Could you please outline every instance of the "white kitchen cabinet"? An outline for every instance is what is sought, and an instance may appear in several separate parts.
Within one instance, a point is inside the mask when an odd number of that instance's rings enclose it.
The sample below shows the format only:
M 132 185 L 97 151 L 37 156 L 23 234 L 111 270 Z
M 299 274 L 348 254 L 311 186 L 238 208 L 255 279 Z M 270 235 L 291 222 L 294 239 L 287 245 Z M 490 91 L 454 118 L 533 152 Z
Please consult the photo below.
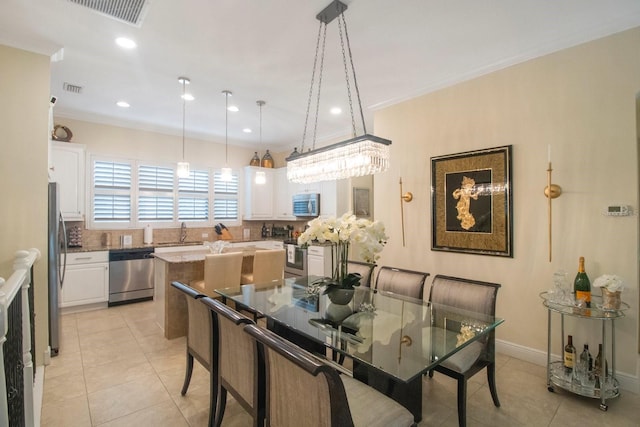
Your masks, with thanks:
M 273 212 L 274 198 L 273 194 L 274 184 L 274 169 L 249 166 L 245 166 L 245 195 L 244 220 L 270 220 L 274 218 Z M 255 178 L 257 171 L 265 172 L 267 181 L 263 184 L 255 184 Z
M 281 220 L 295 220 L 297 219 L 293 214 L 293 202 L 292 204 L 293 195 L 298 192 L 298 184 L 289 182 L 287 178 L 287 168 L 280 168 L 275 170 L 274 177 L 275 182 L 274 191 L 274 219 Z
M 60 295 L 59 306 L 64 308 L 81 305 L 99 303 L 108 301 L 109 282 L 109 251 L 95 251 L 93 252 L 80 252 L 67 254 L 66 259 L 66 271 L 62 288 L 59 294 Z
M 321 182 L 319 187 L 320 199 L 320 216 L 324 218 L 332 216 L 338 217 L 349 211 L 349 188 L 350 190 L 349 180 L 343 179 L 344 180 L 330 181 L 325 181 Z
M 332 265 L 331 246 L 310 245 L 307 249 L 307 261 L 308 275 L 324 277 L 332 277 Z
M 50 176 L 52 181 L 58 183 L 60 188 L 60 210 L 62 215 L 65 220 L 84 220 L 84 214 L 85 184 L 85 146 L 80 144 L 52 141 L 51 144 L 51 165 Z

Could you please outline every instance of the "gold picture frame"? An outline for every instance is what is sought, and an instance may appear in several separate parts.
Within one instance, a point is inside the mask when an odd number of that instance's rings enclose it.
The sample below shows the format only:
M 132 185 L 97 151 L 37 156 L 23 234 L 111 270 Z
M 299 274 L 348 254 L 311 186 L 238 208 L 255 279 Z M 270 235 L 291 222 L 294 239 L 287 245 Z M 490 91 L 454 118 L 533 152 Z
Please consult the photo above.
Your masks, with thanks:
M 507 257 L 513 257 L 512 195 L 511 182 L 512 145 L 504 146 L 441 156 L 431 157 L 432 231 L 432 250 Z

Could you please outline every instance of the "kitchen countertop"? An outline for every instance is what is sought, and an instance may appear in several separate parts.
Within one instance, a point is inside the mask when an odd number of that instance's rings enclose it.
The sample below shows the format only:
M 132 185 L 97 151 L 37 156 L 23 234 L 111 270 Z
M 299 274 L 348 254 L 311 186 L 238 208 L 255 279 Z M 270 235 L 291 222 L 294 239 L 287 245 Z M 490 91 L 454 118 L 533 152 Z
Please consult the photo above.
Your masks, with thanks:
M 206 242 L 199 241 L 197 242 L 186 242 L 182 243 L 178 242 L 163 242 L 148 244 L 123 246 L 118 244 L 109 246 L 101 245 L 92 245 L 80 247 L 68 247 L 66 251 L 69 253 L 103 251 L 129 249 L 152 248 L 163 247 L 161 248 L 173 247 L 201 245 Z M 229 243 L 236 243 L 264 241 L 282 241 L 282 239 L 272 238 L 266 238 L 264 239 L 250 239 L 246 240 L 240 239 L 228 240 Z
M 199 262 L 204 261 L 206 255 L 212 252 L 207 248 L 202 250 L 172 252 L 154 253 L 153 256 L 158 259 L 170 263 L 182 263 Z M 256 247 L 249 247 L 247 248 L 230 248 L 223 250 L 223 253 L 236 252 L 242 252 L 244 257 L 255 255 Z

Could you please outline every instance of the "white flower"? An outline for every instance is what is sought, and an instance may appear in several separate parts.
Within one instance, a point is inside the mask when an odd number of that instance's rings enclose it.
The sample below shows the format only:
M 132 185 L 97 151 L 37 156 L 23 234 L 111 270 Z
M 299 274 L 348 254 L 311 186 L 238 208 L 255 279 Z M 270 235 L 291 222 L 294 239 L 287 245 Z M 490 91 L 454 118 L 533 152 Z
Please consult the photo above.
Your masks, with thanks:
M 623 279 L 616 275 L 610 275 L 606 274 L 599 277 L 594 281 L 593 285 L 594 287 L 605 288 L 611 292 L 622 291 L 624 288 L 624 284 Z
M 347 212 L 339 218 L 332 217 L 325 219 L 316 218 L 308 222 L 308 228 L 298 237 L 298 244 L 304 246 L 308 246 L 311 242 L 316 241 L 322 243 L 328 242 L 332 244 L 357 242 L 360 249 L 360 255 L 366 262 L 373 263 L 379 258 L 379 254 L 382 250 L 388 238 L 383 223 L 376 221 L 372 221 L 365 219 L 357 219 L 351 212 Z

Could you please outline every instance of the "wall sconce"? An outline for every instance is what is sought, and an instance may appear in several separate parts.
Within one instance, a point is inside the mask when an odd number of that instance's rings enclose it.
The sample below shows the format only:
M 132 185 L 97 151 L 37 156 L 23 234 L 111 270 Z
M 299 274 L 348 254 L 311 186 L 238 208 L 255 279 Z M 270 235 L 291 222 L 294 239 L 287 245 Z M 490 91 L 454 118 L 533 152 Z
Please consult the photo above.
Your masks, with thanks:
M 413 194 L 410 192 L 403 193 L 402 180 L 401 176 L 399 182 L 400 188 L 400 199 L 401 217 L 402 235 L 403 247 L 405 247 L 405 243 L 404 220 L 404 213 L 403 202 L 410 203 L 413 199 Z
M 551 147 L 549 144 L 548 149 L 548 158 L 547 181 L 547 185 L 544 189 L 544 194 L 548 201 L 548 244 L 549 262 L 553 261 L 552 260 L 552 199 L 558 198 L 562 193 L 562 188 L 558 185 L 552 183 L 552 172 L 551 151 Z

